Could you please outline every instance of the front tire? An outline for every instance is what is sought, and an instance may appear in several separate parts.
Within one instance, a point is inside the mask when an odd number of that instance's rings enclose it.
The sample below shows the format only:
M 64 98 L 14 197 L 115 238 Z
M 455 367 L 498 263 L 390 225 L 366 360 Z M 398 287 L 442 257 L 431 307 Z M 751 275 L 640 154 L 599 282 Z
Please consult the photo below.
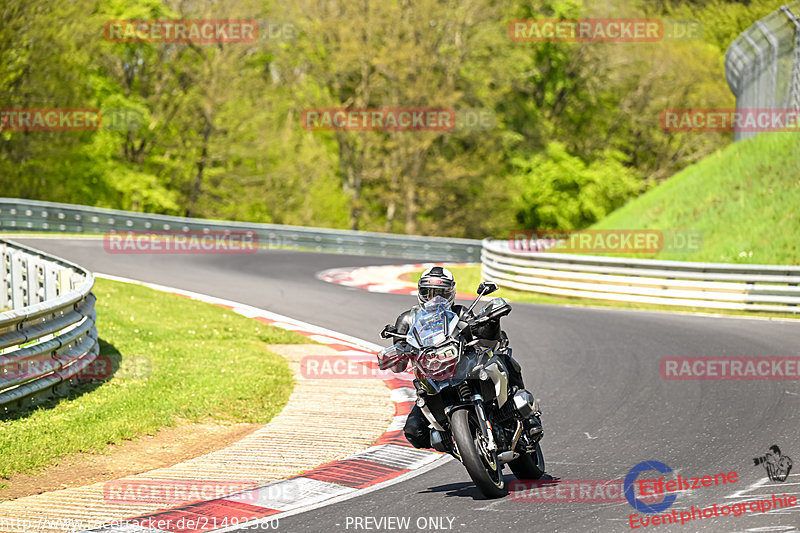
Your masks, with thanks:
M 488 459 L 481 448 L 481 432 L 476 415 L 470 409 L 459 409 L 452 414 L 451 421 L 451 426 L 453 437 L 462 461 L 470 477 L 483 495 L 488 498 L 497 498 L 504 497 L 508 492 L 502 473 L 502 466 L 498 461 L 495 452 L 488 452 Z

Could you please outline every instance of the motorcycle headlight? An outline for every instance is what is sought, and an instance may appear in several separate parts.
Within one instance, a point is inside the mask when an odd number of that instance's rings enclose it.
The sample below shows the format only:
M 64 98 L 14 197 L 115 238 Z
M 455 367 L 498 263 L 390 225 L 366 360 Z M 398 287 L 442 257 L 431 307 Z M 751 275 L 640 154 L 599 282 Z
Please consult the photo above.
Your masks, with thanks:
M 436 379 L 440 379 L 450 377 L 459 358 L 459 351 L 457 345 L 450 344 L 445 346 L 437 348 L 426 353 L 420 358 L 421 365 L 428 376 Z
M 458 357 L 458 350 L 456 346 L 452 345 L 447 345 L 436 352 L 437 360 L 444 361 L 454 359 Z

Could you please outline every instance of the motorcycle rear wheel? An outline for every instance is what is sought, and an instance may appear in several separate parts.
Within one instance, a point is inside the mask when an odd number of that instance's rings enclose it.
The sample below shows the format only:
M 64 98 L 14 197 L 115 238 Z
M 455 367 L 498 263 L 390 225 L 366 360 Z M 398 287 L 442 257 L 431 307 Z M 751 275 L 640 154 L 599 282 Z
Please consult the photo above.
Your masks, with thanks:
M 541 448 L 540 443 L 536 443 L 536 452 L 533 455 L 526 453 L 521 454 L 518 458 L 508 463 L 509 467 L 517 478 L 521 480 L 531 480 L 540 479 L 545 472 L 545 467 L 543 455 Z
M 461 459 L 470 477 L 483 495 L 488 498 L 499 498 L 507 495 L 508 490 L 503 477 L 502 466 L 497 459 L 496 453 L 491 452 L 488 459 L 481 450 L 480 442 L 481 432 L 477 418 L 470 409 L 459 409 L 452 414 L 451 421 L 452 433 Z

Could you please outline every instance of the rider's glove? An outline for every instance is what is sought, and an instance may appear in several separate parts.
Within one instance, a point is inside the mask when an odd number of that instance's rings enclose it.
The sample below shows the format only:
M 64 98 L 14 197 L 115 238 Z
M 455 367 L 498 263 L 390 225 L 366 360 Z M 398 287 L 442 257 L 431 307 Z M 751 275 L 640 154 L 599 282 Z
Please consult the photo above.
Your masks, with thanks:
M 397 373 L 403 372 L 407 369 L 408 365 L 408 360 L 404 360 L 400 362 L 391 367 L 392 372 Z
M 385 370 L 389 369 L 393 372 L 397 373 L 405 371 L 408 365 L 408 359 L 403 359 L 399 361 L 395 360 L 390 360 L 386 358 L 379 360 L 379 370 Z

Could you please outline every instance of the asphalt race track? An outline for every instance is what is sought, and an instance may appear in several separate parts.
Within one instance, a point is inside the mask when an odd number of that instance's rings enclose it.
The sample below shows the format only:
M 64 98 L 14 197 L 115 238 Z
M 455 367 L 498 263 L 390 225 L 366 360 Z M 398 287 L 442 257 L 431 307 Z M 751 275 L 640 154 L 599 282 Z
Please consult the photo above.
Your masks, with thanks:
M 800 495 L 800 462 L 784 483 L 766 483 L 766 471 L 752 461 L 777 443 L 785 454 L 800 461 L 800 386 L 797 381 L 665 381 L 659 375 L 659 360 L 665 356 L 800 356 L 800 322 L 735 319 L 659 313 L 516 304 L 511 315 L 503 320 L 517 358 L 523 365 L 526 384 L 541 401 L 545 431 L 543 446 L 548 473 L 563 480 L 620 479 L 641 460 L 661 461 L 686 478 L 737 471 L 739 483 L 703 488 L 679 496 L 672 509 L 729 504 L 772 493 Z M 112 255 L 104 251 L 100 240 L 13 239 L 76 262 L 95 271 L 167 285 L 243 302 L 380 344 L 379 329 L 414 302 L 410 296 L 373 293 L 318 281 L 314 274 L 327 268 L 412 262 L 407 260 L 271 250 L 249 255 Z M 356 518 L 409 517 L 409 531 L 484 531 L 631 531 L 628 518 L 635 510 L 627 503 L 548 503 L 482 499 L 459 462 L 452 462 L 408 480 L 338 503 L 280 519 L 278 530 L 320 532 L 390 530 Z M 798 531 L 800 514 L 796 507 L 787 512 L 709 518 L 676 525 L 650 526 L 646 531 Z M 430 527 L 431 518 L 441 520 L 445 528 Z M 458 286 L 465 293 L 475 288 Z

